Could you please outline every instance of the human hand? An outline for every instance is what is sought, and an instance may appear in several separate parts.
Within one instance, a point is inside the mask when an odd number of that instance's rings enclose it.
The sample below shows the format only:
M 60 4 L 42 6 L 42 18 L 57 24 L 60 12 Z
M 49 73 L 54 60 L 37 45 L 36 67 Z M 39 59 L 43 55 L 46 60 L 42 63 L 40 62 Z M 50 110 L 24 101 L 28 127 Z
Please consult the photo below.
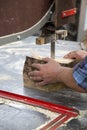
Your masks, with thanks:
M 33 63 L 32 66 L 33 67 L 37 69 L 35 70 L 30 72 L 30 79 L 34 80 L 37 86 L 38 85 L 39 86 L 51 83 L 59 82 L 57 81 L 60 80 L 58 76 L 60 72 L 61 66 L 59 63 L 54 60 L 50 58 L 43 58 L 42 60 L 46 62 L 46 64 Z
M 33 67 L 37 70 L 35 70 L 30 72 L 30 79 L 34 80 L 35 81 L 35 85 L 38 86 L 42 86 L 48 84 L 59 82 L 61 82 L 65 84 L 66 86 L 71 88 L 77 91 L 81 92 L 85 92 L 86 91 L 79 86 L 77 84 L 73 76 L 73 68 L 65 67 L 61 66 L 59 63 L 54 60 L 50 58 L 43 58 L 45 59 L 41 59 L 46 62 L 45 64 L 33 63 L 32 66 Z
M 79 51 L 73 51 L 64 56 L 64 58 L 68 58 L 72 59 L 81 60 L 85 58 L 87 56 L 87 52 L 82 50 L 77 50 Z

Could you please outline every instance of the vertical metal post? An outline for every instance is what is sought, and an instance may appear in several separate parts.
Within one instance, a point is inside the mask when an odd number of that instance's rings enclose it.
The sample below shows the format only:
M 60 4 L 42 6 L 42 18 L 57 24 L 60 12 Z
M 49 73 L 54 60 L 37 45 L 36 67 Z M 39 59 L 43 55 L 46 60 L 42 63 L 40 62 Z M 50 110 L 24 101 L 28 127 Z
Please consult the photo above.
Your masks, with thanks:
M 52 35 L 51 40 L 51 58 L 55 59 L 55 35 Z

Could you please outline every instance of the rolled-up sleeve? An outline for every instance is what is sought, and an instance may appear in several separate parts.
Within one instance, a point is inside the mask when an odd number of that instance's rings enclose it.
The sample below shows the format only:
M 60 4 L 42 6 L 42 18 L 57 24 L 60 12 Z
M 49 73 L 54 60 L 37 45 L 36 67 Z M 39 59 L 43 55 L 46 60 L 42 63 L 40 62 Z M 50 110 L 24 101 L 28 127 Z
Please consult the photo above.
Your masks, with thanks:
M 87 90 L 87 57 L 85 57 L 84 60 L 83 60 L 77 64 L 75 66 L 73 72 L 73 76 L 77 84 L 81 87 Z

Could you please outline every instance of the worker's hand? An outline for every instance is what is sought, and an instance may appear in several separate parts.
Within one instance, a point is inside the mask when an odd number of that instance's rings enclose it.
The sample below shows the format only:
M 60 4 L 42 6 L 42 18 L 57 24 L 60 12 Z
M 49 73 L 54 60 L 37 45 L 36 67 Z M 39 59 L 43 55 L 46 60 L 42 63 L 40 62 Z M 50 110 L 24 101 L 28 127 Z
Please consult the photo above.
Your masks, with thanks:
M 68 58 L 72 59 L 81 60 L 85 58 L 87 56 L 87 52 L 82 50 L 77 50 L 79 51 L 73 51 L 64 56 L 64 58 Z
M 42 60 L 46 62 L 46 64 L 42 64 L 34 63 L 33 62 L 32 67 L 36 68 L 36 70 L 30 72 L 30 79 L 34 80 L 36 84 L 36 86 L 40 86 L 52 83 L 61 82 L 65 84 L 67 86 L 77 91 L 81 92 L 85 92 L 85 90 L 79 86 L 77 84 L 73 76 L 73 68 L 65 67 L 61 66 L 59 63 L 54 60 L 50 58 L 46 58 Z
M 58 78 L 59 72 L 60 74 L 60 69 L 61 67 L 59 63 L 54 60 L 50 58 L 44 58 L 43 61 L 48 62 L 46 64 L 42 64 L 34 63 L 33 62 L 32 67 L 36 68 L 37 70 L 30 72 L 30 79 L 31 79 L 35 81 L 36 81 L 36 85 L 38 85 L 38 86 L 47 84 L 52 83 L 59 82 L 57 81 L 61 79 Z

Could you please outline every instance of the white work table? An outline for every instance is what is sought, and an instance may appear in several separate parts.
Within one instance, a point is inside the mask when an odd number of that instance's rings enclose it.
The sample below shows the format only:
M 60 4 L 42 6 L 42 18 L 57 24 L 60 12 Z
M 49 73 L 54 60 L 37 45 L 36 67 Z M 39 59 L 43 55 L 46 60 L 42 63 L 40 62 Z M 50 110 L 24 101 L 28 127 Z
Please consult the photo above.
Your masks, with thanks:
M 36 37 L 32 36 L 30 37 L 25 39 L 17 42 L 11 43 L 1 46 L 0 47 L 0 90 L 3 90 L 23 95 L 28 96 L 35 98 L 44 100 L 46 101 L 55 103 L 63 105 L 70 107 L 74 107 L 80 111 L 82 115 L 79 116 L 78 119 L 75 119 L 68 123 L 67 126 L 64 126 L 59 129 L 60 130 L 84 130 L 82 129 L 87 130 L 87 94 L 82 94 L 69 89 L 59 90 L 61 91 L 55 92 L 47 92 L 47 93 L 42 91 L 29 89 L 28 88 L 24 88 L 23 83 L 23 68 L 26 56 L 31 56 L 35 54 L 38 54 L 45 57 L 50 57 L 50 43 L 49 43 L 45 45 L 36 45 L 35 42 Z M 81 48 L 80 43 L 76 42 L 66 41 L 59 40 L 57 44 L 56 42 L 56 48 L 55 53 L 56 51 L 55 57 L 62 57 L 69 52 L 73 50 L 80 50 Z M 9 128 L 8 130 L 10 130 Z M 17 128 L 16 130 L 18 130 Z

